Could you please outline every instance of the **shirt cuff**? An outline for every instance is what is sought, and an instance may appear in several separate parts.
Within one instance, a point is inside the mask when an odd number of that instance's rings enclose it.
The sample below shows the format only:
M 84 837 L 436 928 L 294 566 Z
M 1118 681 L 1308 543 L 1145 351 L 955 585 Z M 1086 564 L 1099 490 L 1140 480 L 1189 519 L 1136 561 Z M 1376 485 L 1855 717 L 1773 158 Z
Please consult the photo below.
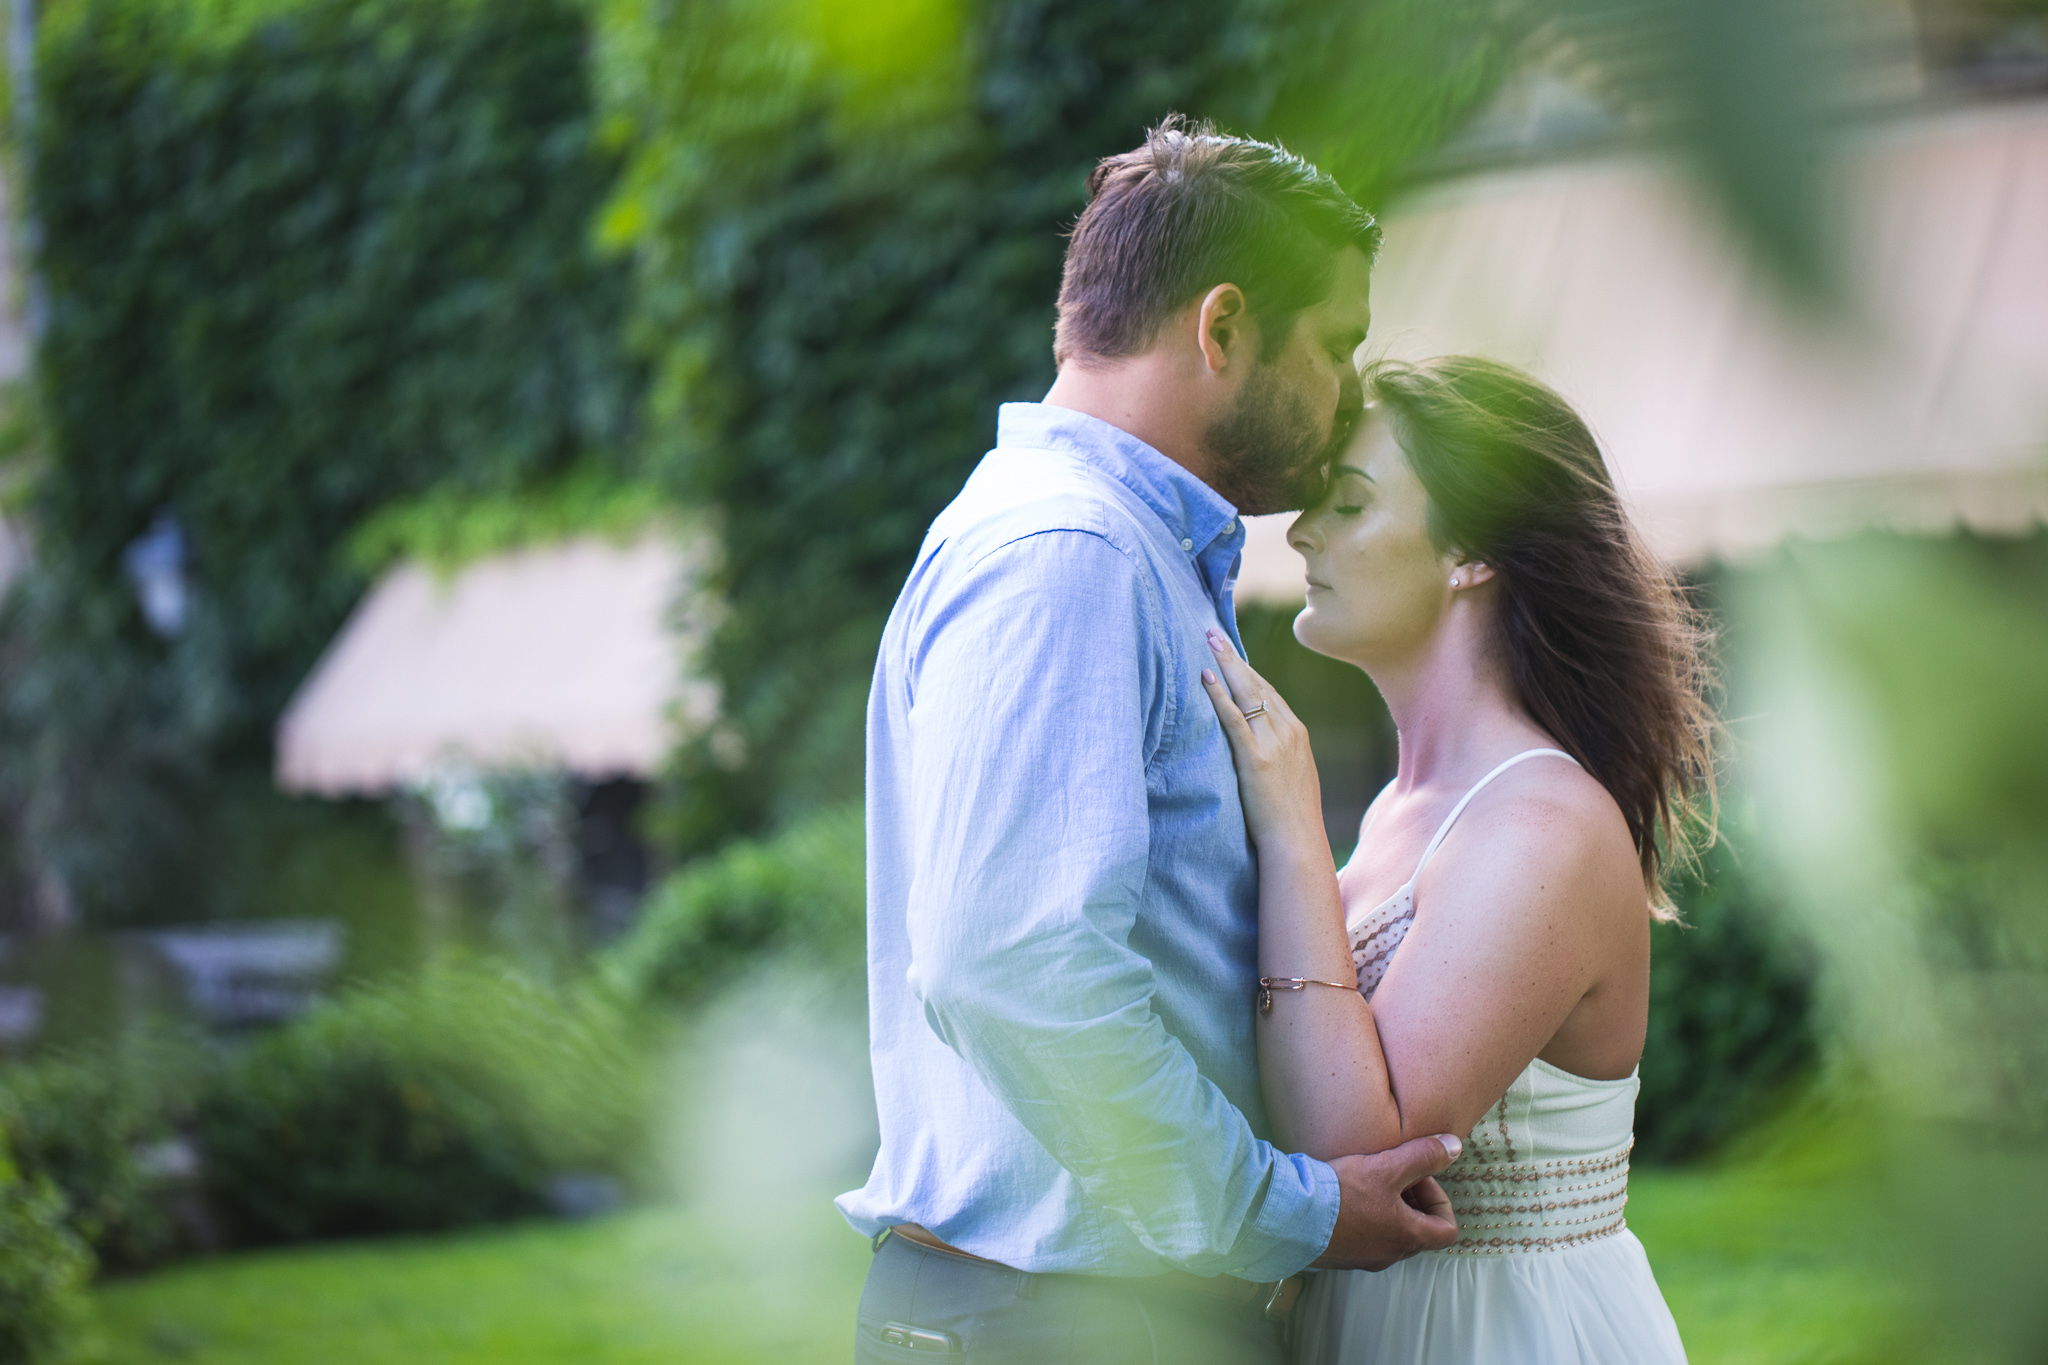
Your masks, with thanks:
M 1278 1281 L 1304 1270 L 1325 1251 L 1334 1232 L 1341 1202 L 1341 1189 L 1337 1175 L 1329 1164 L 1299 1153 L 1277 1154 L 1265 1199 L 1240 1240 L 1240 1246 L 1253 1257 L 1232 1272 L 1237 1277 L 1257 1282 Z

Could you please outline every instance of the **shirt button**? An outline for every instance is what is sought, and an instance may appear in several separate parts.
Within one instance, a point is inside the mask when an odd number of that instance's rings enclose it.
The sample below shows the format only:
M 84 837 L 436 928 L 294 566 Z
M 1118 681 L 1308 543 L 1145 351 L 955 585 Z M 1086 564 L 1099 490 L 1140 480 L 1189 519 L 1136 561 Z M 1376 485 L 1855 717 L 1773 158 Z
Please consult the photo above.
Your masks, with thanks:
M 1183 538 L 1180 542 L 1180 547 L 1185 551 L 1191 551 L 1193 548 L 1193 543 L 1191 539 L 1187 538 Z
M 1227 535 L 1236 533 L 1238 523 L 1234 520 L 1226 524 L 1223 532 Z

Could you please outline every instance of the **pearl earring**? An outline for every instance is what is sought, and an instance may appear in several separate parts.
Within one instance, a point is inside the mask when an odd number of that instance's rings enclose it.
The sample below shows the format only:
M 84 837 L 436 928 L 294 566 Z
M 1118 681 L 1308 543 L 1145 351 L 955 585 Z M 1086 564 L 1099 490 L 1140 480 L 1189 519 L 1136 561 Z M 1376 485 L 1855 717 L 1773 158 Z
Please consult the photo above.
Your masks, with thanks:
M 1449 581 L 1450 587 L 1454 590 L 1459 589 L 1462 585 L 1459 579 L 1454 574 Z

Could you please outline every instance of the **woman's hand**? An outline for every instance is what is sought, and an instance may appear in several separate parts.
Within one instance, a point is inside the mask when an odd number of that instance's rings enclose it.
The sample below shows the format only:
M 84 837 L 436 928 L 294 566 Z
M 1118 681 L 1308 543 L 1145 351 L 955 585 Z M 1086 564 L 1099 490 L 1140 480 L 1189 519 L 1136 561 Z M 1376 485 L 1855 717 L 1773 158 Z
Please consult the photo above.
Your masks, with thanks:
M 1306 730 L 1281 696 L 1236 654 L 1227 637 L 1212 629 L 1207 639 L 1217 662 L 1216 670 L 1203 670 L 1201 678 L 1231 746 L 1249 832 L 1262 850 L 1273 851 L 1293 840 L 1319 848 L 1325 860 L 1329 855 L 1321 808 L 1319 777 Z

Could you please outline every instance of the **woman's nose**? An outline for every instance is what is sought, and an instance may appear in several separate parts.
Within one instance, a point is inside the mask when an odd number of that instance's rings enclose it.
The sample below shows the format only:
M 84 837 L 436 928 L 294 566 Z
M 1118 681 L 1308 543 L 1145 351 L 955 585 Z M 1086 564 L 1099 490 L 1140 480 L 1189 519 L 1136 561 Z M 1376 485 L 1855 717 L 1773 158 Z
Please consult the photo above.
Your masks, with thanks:
M 1288 544 L 1298 553 L 1306 556 L 1321 549 L 1320 538 L 1316 525 L 1316 515 L 1312 510 L 1300 514 L 1290 526 L 1287 535 Z

